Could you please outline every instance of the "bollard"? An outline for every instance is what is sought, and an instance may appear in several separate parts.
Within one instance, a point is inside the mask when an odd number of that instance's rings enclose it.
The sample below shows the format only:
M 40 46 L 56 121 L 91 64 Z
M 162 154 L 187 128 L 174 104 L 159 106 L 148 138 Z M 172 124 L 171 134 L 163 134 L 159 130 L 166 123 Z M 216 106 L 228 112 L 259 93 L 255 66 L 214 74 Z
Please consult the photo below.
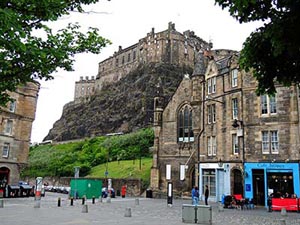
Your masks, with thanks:
M 74 206 L 73 205 L 74 200 L 72 196 L 70 199 L 70 206 Z
M 82 205 L 86 204 L 85 203 L 85 197 L 83 195 L 82 200 Z
M 95 204 L 95 197 L 93 195 L 92 200 L 92 204 Z
M 60 207 L 61 205 L 61 198 L 59 197 L 58 199 L 57 206 Z
M 281 210 L 281 216 L 287 216 L 287 213 L 286 208 L 283 207 Z
M 125 217 L 131 217 L 131 208 L 126 208 L 125 211 Z
M 111 197 L 108 196 L 106 199 L 106 203 L 111 203 Z
M 34 208 L 40 208 L 40 200 L 35 200 L 34 203 Z
M 103 203 L 101 202 L 104 202 L 102 200 L 102 196 L 99 197 L 99 202 Z
M 223 212 L 224 210 L 223 206 L 224 205 L 220 204 L 218 206 L 218 212 Z
M 139 205 L 139 199 L 137 197 L 135 200 L 135 205 Z
M 4 200 L 0 198 L 0 208 L 4 208 Z
M 84 206 L 83 204 L 82 213 L 88 213 L 88 205 L 85 204 Z

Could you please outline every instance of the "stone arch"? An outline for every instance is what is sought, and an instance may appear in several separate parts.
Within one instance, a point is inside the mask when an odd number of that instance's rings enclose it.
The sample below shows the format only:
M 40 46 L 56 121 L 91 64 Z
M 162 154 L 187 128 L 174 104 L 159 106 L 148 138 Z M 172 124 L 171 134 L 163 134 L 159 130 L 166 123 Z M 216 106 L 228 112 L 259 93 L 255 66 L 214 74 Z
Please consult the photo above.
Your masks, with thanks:
M 234 194 L 242 194 L 243 196 L 243 174 L 242 170 L 238 167 L 233 167 L 231 170 L 231 184 L 232 190 L 230 191 Z
M 0 168 L 0 189 L 5 188 L 5 187 L 9 182 L 10 169 L 7 167 L 3 167 L 5 166 L 1 167 Z

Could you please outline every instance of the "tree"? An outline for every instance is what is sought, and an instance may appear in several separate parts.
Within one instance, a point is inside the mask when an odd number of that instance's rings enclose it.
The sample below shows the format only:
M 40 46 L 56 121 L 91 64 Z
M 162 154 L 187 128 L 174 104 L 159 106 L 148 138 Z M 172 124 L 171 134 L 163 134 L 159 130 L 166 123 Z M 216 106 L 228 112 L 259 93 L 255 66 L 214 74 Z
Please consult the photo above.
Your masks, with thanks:
M 98 0 L 7 0 L 1 0 L 0 3 L 0 105 L 4 106 L 9 100 L 9 95 L 8 91 L 15 91 L 18 86 L 34 80 L 43 79 L 48 80 L 54 78 L 51 74 L 59 68 L 69 71 L 73 70 L 72 68 L 75 54 L 89 52 L 96 54 L 100 53 L 101 49 L 110 43 L 110 41 L 100 36 L 97 28 L 89 28 L 87 32 L 83 33 L 79 31 L 81 25 L 75 24 L 71 24 L 55 33 L 52 30 L 46 23 L 56 21 L 63 15 L 67 15 L 73 11 L 80 13 L 84 12 L 82 6 L 92 4 L 98 2 Z M 34 35 L 37 31 L 43 35 Z
M 285 86 L 289 86 L 293 84 L 298 84 L 300 80 L 300 0 L 250 0 L 246 1 L 236 0 L 215 0 L 215 3 L 220 5 L 223 9 L 229 7 L 230 15 L 237 19 L 241 23 L 245 23 L 260 20 L 264 22 L 264 25 L 251 33 L 244 43 L 240 58 L 240 66 L 247 71 L 253 69 L 253 74 L 258 82 L 257 94 L 274 94 L 276 91 L 275 87 L 277 83 Z

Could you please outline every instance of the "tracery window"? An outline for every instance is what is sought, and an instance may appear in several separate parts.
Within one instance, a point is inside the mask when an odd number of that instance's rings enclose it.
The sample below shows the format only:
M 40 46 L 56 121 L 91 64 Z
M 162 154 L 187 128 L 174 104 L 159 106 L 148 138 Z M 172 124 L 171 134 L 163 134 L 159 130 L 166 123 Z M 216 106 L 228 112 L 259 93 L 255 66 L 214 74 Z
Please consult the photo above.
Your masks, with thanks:
M 194 140 L 194 136 L 192 128 L 192 109 L 189 105 L 185 105 L 179 110 L 178 115 L 178 141 L 181 142 L 193 142 Z

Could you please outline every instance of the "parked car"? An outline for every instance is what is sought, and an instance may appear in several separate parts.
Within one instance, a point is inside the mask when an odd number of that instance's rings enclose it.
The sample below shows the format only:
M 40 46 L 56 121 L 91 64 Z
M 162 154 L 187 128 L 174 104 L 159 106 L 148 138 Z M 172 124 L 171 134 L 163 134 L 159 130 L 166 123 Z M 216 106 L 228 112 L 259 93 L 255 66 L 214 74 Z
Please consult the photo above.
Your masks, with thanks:
M 108 195 L 108 191 L 107 187 L 103 187 L 105 188 L 102 188 L 102 198 L 106 198 Z M 112 187 L 111 190 L 110 189 L 111 192 L 110 198 L 111 196 L 111 198 L 115 198 L 115 191 Z

